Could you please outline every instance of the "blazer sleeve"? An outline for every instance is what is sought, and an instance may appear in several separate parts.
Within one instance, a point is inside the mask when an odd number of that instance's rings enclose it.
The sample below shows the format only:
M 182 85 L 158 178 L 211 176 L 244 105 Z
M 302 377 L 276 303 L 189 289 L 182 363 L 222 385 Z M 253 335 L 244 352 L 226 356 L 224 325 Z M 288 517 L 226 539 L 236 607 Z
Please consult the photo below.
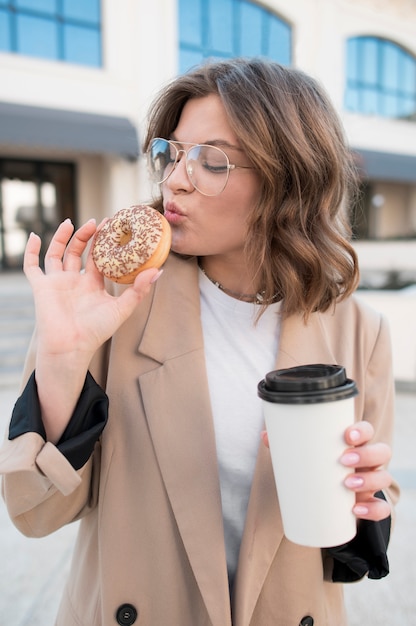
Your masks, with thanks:
M 108 397 L 95 381 L 92 375 L 88 372 L 76 407 L 70 421 L 56 446 L 76 471 L 80 469 L 86 462 L 92 453 L 95 445 L 105 426 L 108 418 Z M 42 421 L 35 377 L 33 372 L 23 392 L 17 401 L 12 414 L 8 437 L 11 441 L 27 432 L 37 433 L 46 441 L 46 434 Z
M 81 516 L 93 506 L 96 483 L 92 478 L 98 475 L 99 451 L 99 439 L 108 417 L 108 397 L 88 372 L 81 394 L 70 421 L 57 445 L 47 442 L 40 409 L 35 378 L 32 373 L 14 408 L 7 438 L 0 450 L 0 472 L 3 476 L 2 491 L 10 516 L 17 527 L 26 535 L 39 536 L 50 533 L 64 524 Z
M 389 574 L 389 565 L 387 553 L 393 516 L 393 512 L 391 516 L 378 522 L 363 520 L 359 520 L 356 537 L 346 544 L 326 550 L 326 555 L 332 559 L 332 568 L 331 578 L 333 582 L 352 582 L 358 580 L 366 575 L 370 578 L 381 578 Z M 392 369 L 392 359 L 390 335 L 388 325 L 385 319 L 381 315 L 379 328 L 368 362 L 364 362 L 363 367 L 365 371 L 365 387 L 360 391 L 364 397 L 364 402 L 362 418 L 372 423 L 375 431 L 374 441 L 382 441 L 391 445 L 393 436 L 394 422 L 394 381 Z M 399 490 L 397 485 L 394 481 L 391 486 L 383 492 L 376 492 L 376 496 L 388 500 L 392 508 L 399 498 Z

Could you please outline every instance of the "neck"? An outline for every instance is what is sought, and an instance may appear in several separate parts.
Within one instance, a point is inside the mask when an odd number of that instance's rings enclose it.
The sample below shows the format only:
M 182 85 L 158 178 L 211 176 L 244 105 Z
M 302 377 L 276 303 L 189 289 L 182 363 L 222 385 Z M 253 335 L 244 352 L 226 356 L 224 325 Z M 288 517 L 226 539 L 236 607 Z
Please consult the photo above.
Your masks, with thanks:
M 241 273 L 236 281 L 233 282 L 229 271 L 227 272 L 227 276 L 224 276 L 224 282 L 219 280 L 219 273 L 215 273 L 215 268 L 213 268 L 213 272 L 211 275 L 211 270 L 205 268 L 205 264 L 202 259 L 199 259 L 199 267 L 208 279 L 219 289 L 231 297 L 232 297 L 241 301 L 262 304 L 264 301 L 264 292 L 261 290 L 255 291 L 254 289 L 250 290 L 241 289 L 236 286 L 238 281 L 238 285 L 248 284 L 249 281 L 243 282 Z M 234 286 L 234 282 L 235 282 L 235 289 Z

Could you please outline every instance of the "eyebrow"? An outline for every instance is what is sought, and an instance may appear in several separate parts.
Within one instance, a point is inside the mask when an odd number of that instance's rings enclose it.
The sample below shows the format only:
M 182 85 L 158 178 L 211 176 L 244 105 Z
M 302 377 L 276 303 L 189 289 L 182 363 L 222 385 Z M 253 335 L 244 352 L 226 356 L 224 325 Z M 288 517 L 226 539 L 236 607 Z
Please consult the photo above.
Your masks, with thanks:
M 190 144 L 194 143 L 196 145 L 207 145 L 216 147 L 227 148 L 233 149 L 238 151 L 243 152 L 243 149 L 223 139 L 217 139 L 207 140 L 203 142 L 181 142 L 180 140 L 176 139 L 175 135 L 171 135 L 170 139 L 173 141 L 178 143 L 182 145 L 186 144 Z

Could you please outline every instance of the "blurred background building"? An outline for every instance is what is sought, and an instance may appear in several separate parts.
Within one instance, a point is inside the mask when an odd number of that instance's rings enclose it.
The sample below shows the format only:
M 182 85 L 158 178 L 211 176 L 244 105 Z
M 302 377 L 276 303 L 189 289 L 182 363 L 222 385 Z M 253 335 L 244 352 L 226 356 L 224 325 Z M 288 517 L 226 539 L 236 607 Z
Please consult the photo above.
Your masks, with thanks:
M 151 193 L 140 148 L 149 104 L 162 84 L 205 58 L 264 55 L 307 71 L 324 85 L 341 116 L 362 175 L 362 196 L 351 216 L 362 270 L 361 293 L 391 317 L 395 348 L 396 379 L 416 381 L 416 338 L 411 339 L 416 310 L 412 287 L 416 281 L 416 0 L 267 0 L 260 3 L 246 0 L 88 0 L 0 0 L 0 273 L 20 271 L 27 234 L 32 230 L 41 235 L 46 245 L 58 222 L 69 216 L 76 225 L 93 216 L 99 220 L 125 206 L 150 199 Z M 406 295 L 406 306 L 397 304 L 398 293 Z

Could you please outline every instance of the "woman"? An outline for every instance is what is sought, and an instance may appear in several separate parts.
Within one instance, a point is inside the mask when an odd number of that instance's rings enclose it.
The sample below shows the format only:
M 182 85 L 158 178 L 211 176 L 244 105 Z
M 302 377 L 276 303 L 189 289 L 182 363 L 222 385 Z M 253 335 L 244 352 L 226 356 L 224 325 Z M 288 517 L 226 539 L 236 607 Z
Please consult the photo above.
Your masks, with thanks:
M 303 73 L 261 60 L 233 60 L 205 66 L 175 80 L 161 92 L 151 111 L 145 145 L 152 175 L 162 194 L 155 202 L 172 226 L 172 252 L 162 273 L 151 269 L 139 275 L 132 286 L 109 294 L 89 255 L 82 273 L 81 257 L 97 228 L 91 220 L 74 233 L 69 220 L 59 226 L 45 257 L 45 273 L 39 267 L 40 238 L 32 234 L 27 245 L 24 269 L 34 291 L 38 327 L 26 366 L 27 386 L 17 402 L 3 453 L 4 495 L 13 521 L 23 533 L 39 537 L 81 517 L 71 572 L 57 620 L 58 626 L 129 624 L 195 626 L 340 625 L 347 623 L 339 582 L 386 575 L 388 567 L 385 551 L 390 525 L 391 505 L 398 497 L 387 470 L 393 422 L 393 390 L 388 330 L 382 316 L 364 307 L 351 295 L 357 285 L 358 267 L 343 214 L 355 175 L 337 118 L 321 89 Z M 329 550 L 307 548 L 291 543 L 284 537 L 256 384 L 268 370 L 313 362 L 341 363 L 357 382 L 356 421 L 346 432 L 343 463 L 352 469 L 345 484 L 356 493 L 357 537 L 347 545 Z

